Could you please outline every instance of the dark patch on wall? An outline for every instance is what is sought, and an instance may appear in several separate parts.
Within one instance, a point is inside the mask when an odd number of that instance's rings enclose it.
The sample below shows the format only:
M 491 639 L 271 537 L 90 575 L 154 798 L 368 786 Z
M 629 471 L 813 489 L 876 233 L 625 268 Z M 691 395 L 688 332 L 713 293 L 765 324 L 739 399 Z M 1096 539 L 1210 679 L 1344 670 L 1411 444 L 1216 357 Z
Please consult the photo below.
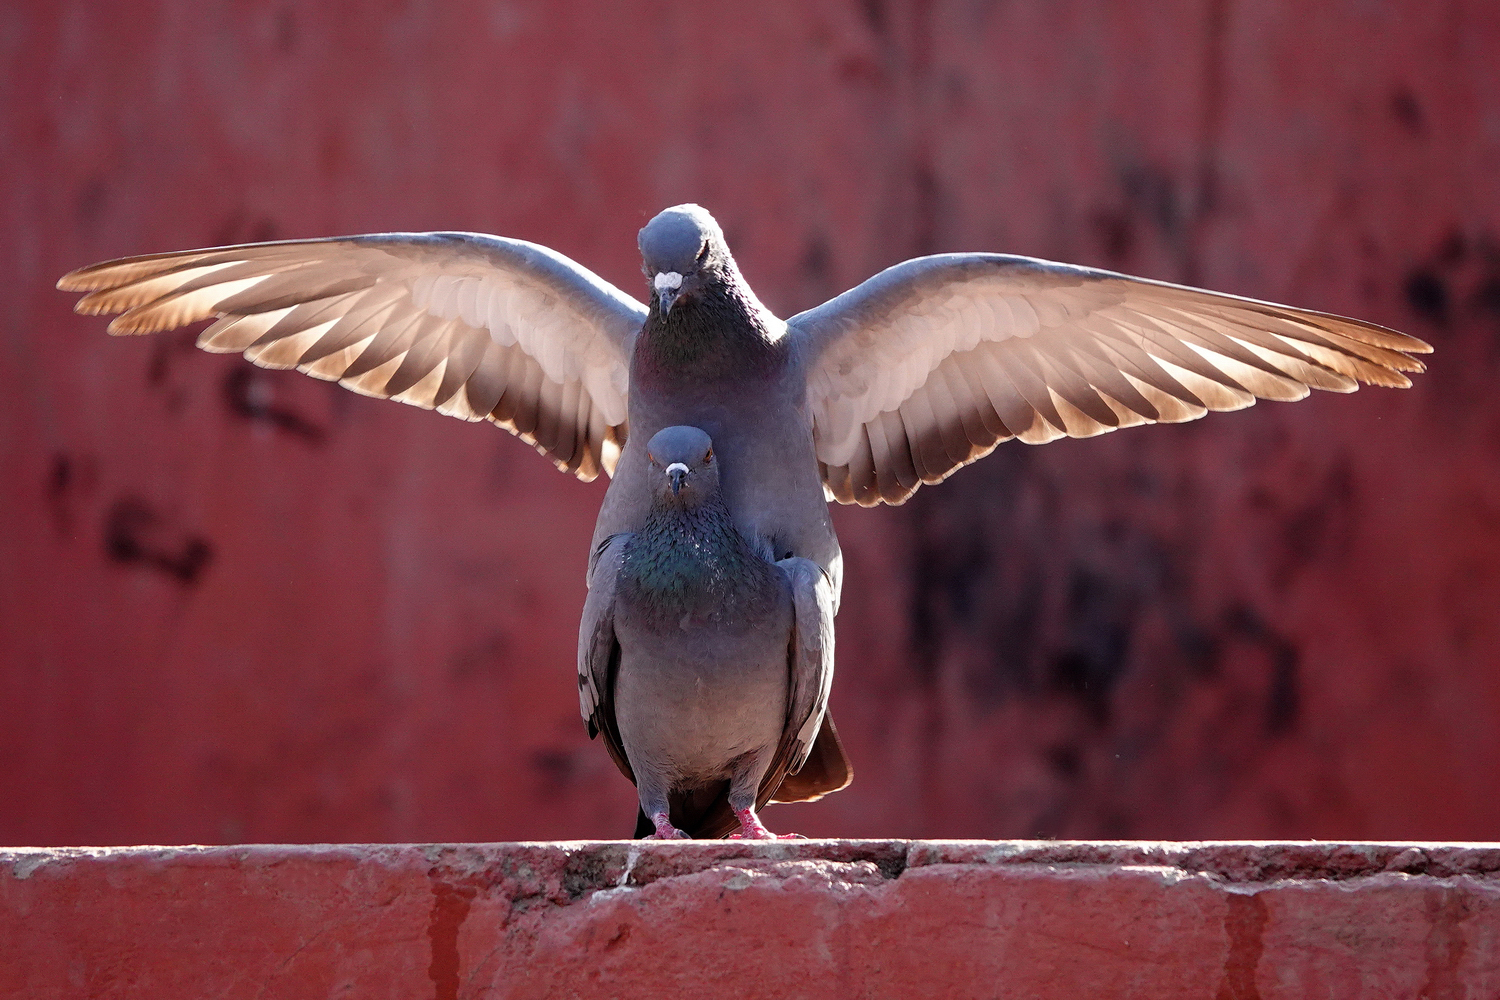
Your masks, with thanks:
M 1129 670 L 1139 619 L 1149 612 L 1174 614 L 1182 620 L 1181 641 L 1198 662 L 1211 661 L 1213 655 L 1185 600 L 1174 603 L 1172 554 L 1165 545 L 1129 521 L 1075 522 L 1063 515 L 1059 493 L 1065 486 L 1043 471 L 1029 448 L 1003 448 L 940 491 L 914 499 L 912 603 L 909 610 L 912 668 L 923 688 L 938 689 L 944 673 L 956 671 L 964 694 L 978 710 L 998 705 L 1011 697 L 1064 700 L 1079 707 L 1091 726 L 1108 726 L 1115 692 Z
M 54 451 L 48 463 L 44 479 L 44 490 L 47 502 L 55 527 L 60 534 L 70 534 L 74 521 L 73 504 L 83 495 L 91 492 L 97 480 L 97 472 L 94 461 L 89 456 L 77 456 L 63 450 Z
M 1418 267 L 1409 272 L 1404 285 L 1404 293 L 1409 306 L 1421 317 L 1438 325 L 1446 325 L 1449 318 L 1449 294 L 1445 281 L 1434 271 L 1427 267 Z
M 800 262 L 800 271 L 805 282 L 810 286 L 809 291 L 819 295 L 826 295 L 831 289 L 833 278 L 833 270 L 831 249 L 826 235 L 820 233 L 809 239 Z
M 1127 203 L 1131 209 L 1145 217 L 1165 236 L 1175 237 L 1180 234 L 1184 217 L 1180 192 L 1176 181 L 1170 174 L 1149 164 L 1131 163 L 1118 170 L 1118 179 Z
M 1204 627 L 1192 614 L 1185 600 L 1169 599 L 1162 603 L 1167 625 L 1177 651 L 1193 676 L 1208 677 L 1216 674 L 1217 656 L 1217 645 L 1210 630 Z
M 67 493 L 73 482 L 74 474 L 72 459 L 66 452 L 58 452 L 54 453 L 49 469 L 47 480 L 48 496 L 55 499 L 61 497 Z
M 543 786 L 541 796 L 549 796 L 571 783 L 577 771 L 577 762 L 573 754 L 565 750 L 553 749 L 543 749 L 532 752 L 530 760 L 532 768 L 537 772 Z
M 1117 268 L 1125 266 L 1130 259 L 1136 245 L 1136 225 L 1134 217 L 1127 211 L 1111 208 L 1099 208 L 1090 215 L 1090 222 L 1107 260 Z
M 237 364 L 226 373 L 223 383 L 223 398 L 230 413 L 249 421 L 263 424 L 297 437 L 311 445 L 321 445 L 326 437 L 326 430 L 289 407 L 278 406 L 272 402 L 273 387 L 262 370 Z
M 109 202 L 109 190 L 106 180 L 100 176 L 95 176 L 87 181 L 79 190 L 75 197 L 74 206 L 75 217 L 80 225 L 86 227 L 94 226 L 106 210 Z
M 1126 669 L 1136 602 L 1134 595 L 1121 582 L 1087 568 L 1075 568 L 1070 580 L 1062 650 L 1051 659 L 1048 681 L 1051 687 L 1069 695 L 1081 703 L 1094 723 L 1102 727 L 1109 722 L 1110 697 L 1116 683 Z
M 913 239 L 914 252 L 920 256 L 937 252 L 941 217 L 939 184 L 936 175 L 930 163 L 922 162 L 915 167 L 912 178 L 914 201 L 914 216 Z
M 859 7 L 871 31 L 879 36 L 885 36 L 889 31 L 888 14 L 884 0 L 862 0 Z
M 1042 567 L 1030 562 L 1011 571 L 1011 586 L 998 579 L 986 581 L 993 587 L 1003 587 L 1010 599 L 997 602 L 1000 606 L 987 614 L 985 628 L 980 642 L 990 655 L 975 660 L 965 671 L 965 690 L 979 702 L 996 703 L 1011 691 L 1034 692 L 1040 685 L 1036 682 L 1034 665 L 1041 656 L 1045 644 L 1044 591 L 1046 581 Z M 1017 575 L 1021 578 L 1019 584 L 1014 583 Z
M 1340 455 L 1316 484 L 1310 484 L 1305 496 L 1293 504 L 1284 504 L 1263 491 L 1252 492 L 1250 501 L 1282 523 L 1277 544 L 1266 556 L 1272 582 L 1284 590 L 1301 572 L 1317 562 L 1343 559 L 1352 544 L 1352 527 L 1356 514 L 1354 475 L 1348 455 Z
M 166 411 L 174 416 L 181 413 L 187 402 L 187 390 L 181 386 L 172 384 L 171 376 L 174 366 L 182 356 L 196 354 L 196 330 L 190 328 L 171 331 L 165 331 L 149 337 L 150 351 L 147 369 L 147 383 L 153 390 L 162 393 Z
M 1306 553 L 1310 558 L 1325 552 L 1336 521 L 1347 522 L 1353 496 L 1353 474 L 1347 457 L 1343 457 L 1330 468 L 1312 502 L 1294 516 L 1287 524 L 1288 546 Z
M 1301 702 L 1297 673 L 1298 656 L 1296 650 L 1284 639 L 1280 639 L 1273 662 L 1272 684 L 1268 692 L 1265 720 L 1267 731 L 1274 736 L 1290 731 L 1294 726 L 1300 714 Z
M 284 7 L 277 10 L 275 17 L 275 35 L 277 48 L 284 54 L 291 54 L 296 46 L 298 34 L 295 11 L 289 7 Z
M 1465 406 L 1471 406 L 1474 394 L 1488 398 L 1487 386 L 1479 379 L 1490 379 L 1495 364 L 1500 361 L 1500 341 L 1491 325 L 1500 315 L 1500 239 L 1490 230 L 1481 226 L 1467 228 L 1456 224 L 1440 240 L 1426 259 L 1414 265 L 1405 278 L 1403 288 L 1408 305 L 1417 315 L 1446 332 L 1451 331 L 1455 340 L 1479 337 L 1487 367 L 1474 369 L 1476 377 L 1467 387 Z M 1487 330 L 1480 329 L 1480 324 L 1491 327 Z M 1456 404 L 1462 397 L 1453 396 Z
M 1070 781 L 1075 780 L 1080 776 L 1082 769 L 1082 758 L 1079 750 L 1076 746 L 1063 744 L 1051 747 L 1046 752 L 1046 758 L 1053 771 L 1062 778 Z
M 1426 125 L 1426 116 L 1414 93 L 1407 87 L 1403 85 L 1398 87 L 1392 92 L 1389 103 L 1390 112 L 1397 122 L 1408 131 L 1415 135 L 1424 134 Z
M 1500 316 L 1500 241 L 1491 233 L 1485 230 L 1476 241 L 1475 253 L 1479 266 L 1479 274 L 1474 288 L 1469 297 L 1472 308 L 1488 317 Z
M 1226 638 L 1245 642 L 1258 649 L 1265 655 L 1270 672 L 1266 697 L 1264 722 L 1267 732 L 1274 736 L 1286 733 L 1293 727 L 1300 713 L 1300 689 L 1298 679 L 1300 654 L 1289 639 L 1272 628 L 1260 614 L 1247 605 L 1238 605 L 1228 610 L 1224 616 Z
M 913 668 L 924 685 L 934 685 L 950 650 L 954 650 L 971 695 L 982 702 L 996 702 L 1015 689 L 1040 686 L 1033 667 L 1040 645 L 1047 578 L 1042 564 L 1031 556 L 1033 546 L 1015 537 L 1015 512 L 1034 457 L 1028 449 L 1004 447 L 936 491 L 920 491 L 906 509 L 913 519 L 912 584 L 910 614 Z
M 1469 241 L 1465 233 L 1461 229 L 1453 228 L 1447 235 L 1439 246 L 1433 257 L 1433 262 L 1444 268 L 1450 268 L 1460 265 L 1469 254 Z
M 972 105 L 972 87 L 969 77 L 959 68 L 952 68 L 942 74 L 940 85 L 946 112 L 950 114 L 961 115 L 968 113 Z
M 139 498 L 129 496 L 118 499 L 106 515 L 103 534 L 104 551 L 107 558 L 123 565 L 138 564 L 165 574 L 185 586 L 196 584 L 212 560 L 214 548 L 202 536 L 171 525 L 168 520 Z
M 964 627 L 972 621 L 974 585 L 985 575 L 989 555 L 982 542 L 975 541 L 971 544 L 956 543 L 948 532 L 937 531 L 919 539 L 914 557 L 913 606 L 911 610 L 911 631 L 913 646 L 913 663 L 925 683 L 935 682 L 946 632 L 953 626 Z
M 1473 295 L 1473 301 L 1475 306 L 1484 312 L 1500 316 L 1500 275 L 1493 275 L 1487 277 L 1476 289 Z
M 1165 250 L 1180 264 L 1181 280 L 1195 283 L 1195 240 L 1200 220 L 1215 211 L 1218 201 L 1216 172 L 1211 153 L 1205 152 L 1203 162 L 1199 164 L 1195 183 L 1184 182 L 1168 170 L 1128 153 L 1122 155 L 1115 166 L 1114 177 L 1118 192 L 1118 204 L 1093 208 L 1088 217 L 1088 223 L 1110 263 L 1127 268 L 1131 256 L 1140 248 L 1148 232 L 1157 234 Z
M 465 683 L 477 679 L 498 680 L 504 678 L 507 666 L 513 653 L 513 645 L 510 635 L 504 632 L 496 632 L 477 645 L 459 653 L 450 660 L 448 668 L 449 679 L 456 683 Z

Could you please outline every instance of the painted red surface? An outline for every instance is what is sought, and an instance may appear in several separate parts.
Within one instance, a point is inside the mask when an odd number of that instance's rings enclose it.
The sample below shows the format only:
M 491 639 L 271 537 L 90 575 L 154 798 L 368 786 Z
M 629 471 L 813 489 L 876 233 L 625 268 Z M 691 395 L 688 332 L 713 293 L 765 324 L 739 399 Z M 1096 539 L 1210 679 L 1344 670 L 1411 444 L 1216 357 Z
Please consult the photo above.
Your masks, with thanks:
M 604 484 L 578 485 L 504 434 L 193 350 L 192 333 L 113 341 L 51 286 L 64 270 L 112 256 L 254 239 L 427 228 L 483 229 L 553 245 L 625 288 L 639 288 L 634 231 L 661 206 L 694 199 L 713 209 L 762 298 L 785 315 L 917 252 L 986 248 L 1088 263 L 1368 317 L 1433 341 L 1432 370 L 1409 392 L 1370 390 L 1034 449 L 1014 443 L 898 510 L 837 510 L 848 566 L 834 707 L 858 777 L 824 803 L 771 810 L 772 828 L 842 836 L 1260 837 L 1493 839 L 1500 822 L 1500 218 L 1500 17 L 1493 2 L 1180 0 L 1162 4 L 890 2 L 643 7 L 588 2 L 393 4 L 383 8 L 162 2 L 120 5 L 10 4 L 0 14 L 0 297 L 0 844 L 531 839 L 622 835 L 632 818 L 632 792 L 577 720 L 571 672 L 587 539 Z
M 0 854 L 0 991 L 8 997 L 307 998 L 331 996 L 470 998 L 668 996 L 842 997 L 958 996 L 1186 1000 L 1493 997 L 1500 988 L 1500 849 L 1446 845 L 1270 845 L 829 841 L 769 844 L 551 844 L 215 848 Z

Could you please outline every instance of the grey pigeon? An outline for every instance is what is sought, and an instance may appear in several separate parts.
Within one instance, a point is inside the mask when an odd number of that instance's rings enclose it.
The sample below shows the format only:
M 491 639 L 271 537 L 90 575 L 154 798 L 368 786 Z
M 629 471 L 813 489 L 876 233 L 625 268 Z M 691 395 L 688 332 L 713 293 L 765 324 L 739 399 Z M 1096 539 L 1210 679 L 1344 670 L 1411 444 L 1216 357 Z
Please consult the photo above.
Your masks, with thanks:
M 465 233 L 391 234 L 248 245 L 123 259 L 83 268 L 62 278 L 59 288 L 88 292 L 75 307 L 86 313 L 122 313 L 109 324 L 112 333 L 147 333 L 216 317 L 197 342 L 210 351 L 240 351 L 261 366 L 295 368 L 362 392 L 502 425 L 581 479 L 613 475 L 597 524 L 589 570 L 591 588 L 615 537 L 638 532 L 651 518 L 655 482 L 645 444 L 666 426 L 697 426 L 714 441 L 720 495 L 739 537 L 768 561 L 809 559 L 826 577 L 829 594 L 819 631 L 829 635 L 842 581 L 842 561 L 825 502 L 898 504 L 1013 437 L 1031 445 L 1151 422 L 1177 422 L 1267 399 L 1302 399 L 1310 387 L 1351 392 L 1358 382 L 1405 387 L 1429 346 L 1413 337 L 1358 320 L 1033 258 L 981 253 L 931 255 L 897 264 L 824 304 L 782 321 L 765 309 L 743 279 L 712 216 L 696 205 L 662 211 L 641 231 L 639 243 L 652 294 L 649 308 L 555 251 L 522 241 Z M 768 794 L 781 801 L 815 798 L 848 783 L 848 766 L 826 710 L 809 750 L 806 730 L 789 733 L 788 759 L 807 762 Z M 608 685 L 584 692 L 584 713 L 593 727 L 619 709 Z M 686 832 L 713 837 L 734 828 L 734 814 L 716 806 Z M 627 756 L 611 744 L 617 765 L 631 776 Z
M 637 783 L 642 821 L 652 839 L 718 835 L 737 823 L 745 839 L 771 838 L 756 814 L 781 786 L 787 773 L 801 770 L 822 722 L 832 677 L 832 587 L 826 573 L 813 561 L 795 556 L 777 561 L 763 539 L 757 544 L 739 533 L 720 487 L 720 467 L 709 436 L 696 427 L 672 426 L 657 432 L 646 445 L 649 511 L 633 532 L 610 535 L 601 543 L 580 630 L 579 688 L 590 733 L 602 732 L 613 757 Z

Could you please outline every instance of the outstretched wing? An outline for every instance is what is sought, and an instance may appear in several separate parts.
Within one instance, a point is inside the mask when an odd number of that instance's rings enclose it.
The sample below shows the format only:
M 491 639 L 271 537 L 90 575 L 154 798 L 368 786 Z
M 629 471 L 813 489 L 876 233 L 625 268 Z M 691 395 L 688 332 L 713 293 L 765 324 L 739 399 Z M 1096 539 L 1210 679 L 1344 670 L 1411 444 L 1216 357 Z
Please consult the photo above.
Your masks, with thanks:
M 806 365 L 809 410 L 823 479 L 831 496 L 847 504 L 901 503 L 923 483 L 936 483 L 1013 436 L 1033 445 L 1065 436 L 1085 437 L 1137 423 L 1190 421 L 1209 411 L 1251 406 L 1256 397 L 1289 401 L 1306 396 L 1310 387 L 1348 393 L 1361 382 L 1404 388 L 1424 366 L 1410 355 L 1431 351 L 1426 343 L 1376 324 L 1099 270 L 1007 255 L 947 254 L 908 260 L 787 323 Z
M 198 339 L 199 346 L 214 352 L 239 352 L 263 367 L 294 368 L 369 395 L 395 399 L 469 420 L 489 419 L 531 443 L 559 467 L 589 481 L 602 469 L 609 473 L 625 439 L 629 352 L 647 311 L 642 304 L 554 250 L 522 241 L 465 232 L 373 235 L 244 245 L 120 259 L 72 271 L 57 283 L 62 290 L 89 292 L 74 307 L 83 314 L 120 313 L 108 326 L 112 334 L 151 333 L 217 317 Z

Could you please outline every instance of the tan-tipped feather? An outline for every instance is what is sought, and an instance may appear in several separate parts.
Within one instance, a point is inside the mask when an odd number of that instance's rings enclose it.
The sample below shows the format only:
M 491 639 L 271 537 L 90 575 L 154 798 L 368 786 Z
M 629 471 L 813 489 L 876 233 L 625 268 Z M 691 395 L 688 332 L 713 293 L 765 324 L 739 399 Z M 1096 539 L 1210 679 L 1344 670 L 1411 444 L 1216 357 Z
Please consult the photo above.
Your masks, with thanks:
M 1431 347 L 1416 338 L 1359 320 L 1068 265 L 998 255 L 953 253 L 903 262 L 823 305 L 787 321 L 810 360 L 809 396 L 816 450 L 834 496 L 842 502 L 900 502 L 910 493 L 907 447 L 924 483 L 938 480 L 1011 435 L 1032 444 L 1151 422 L 1177 422 L 1250 405 L 1258 398 L 1289 401 L 1305 397 L 1312 388 L 1347 393 L 1360 382 L 1404 388 Z M 860 469 L 852 456 L 868 441 L 872 468 Z M 899 441 L 892 433 L 893 412 L 905 421 Z M 866 481 L 878 485 L 878 494 L 864 492 Z
M 588 479 L 613 468 L 626 427 L 601 423 L 600 411 L 624 414 L 628 349 L 645 316 L 645 307 L 566 259 L 530 244 L 471 234 L 395 234 L 246 245 L 118 259 L 77 269 L 58 280 L 60 290 L 87 292 L 74 308 L 88 314 L 120 313 L 107 327 L 115 334 L 152 333 L 208 319 L 216 320 L 198 338 L 199 347 L 215 352 L 240 352 L 262 367 L 295 368 L 363 394 L 397 400 L 474 421 L 488 418 L 537 445 L 561 468 Z M 430 311 L 413 296 L 415 289 L 445 288 L 442 314 Z

